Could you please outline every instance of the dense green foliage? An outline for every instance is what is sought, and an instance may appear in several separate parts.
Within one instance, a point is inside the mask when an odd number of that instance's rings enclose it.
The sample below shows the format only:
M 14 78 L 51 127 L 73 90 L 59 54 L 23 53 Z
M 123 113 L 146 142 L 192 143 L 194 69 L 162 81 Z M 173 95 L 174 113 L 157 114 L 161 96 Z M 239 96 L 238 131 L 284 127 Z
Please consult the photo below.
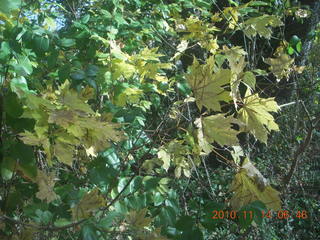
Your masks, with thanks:
M 317 239 L 320 231 L 319 164 L 320 116 L 319 105 L 320 83 L 319 79 L 320 61 L 317 53 L 320 43 L 320 31 L 317 25 L 320 18 L 320 4 L 301 1 L 277 0 L 227 0 L 223 1 L 207 0 L 156 0 L 152 1 L 136 0 L 0 0 L 0 171 L 0 239 L 47 240 L 162 239 Z

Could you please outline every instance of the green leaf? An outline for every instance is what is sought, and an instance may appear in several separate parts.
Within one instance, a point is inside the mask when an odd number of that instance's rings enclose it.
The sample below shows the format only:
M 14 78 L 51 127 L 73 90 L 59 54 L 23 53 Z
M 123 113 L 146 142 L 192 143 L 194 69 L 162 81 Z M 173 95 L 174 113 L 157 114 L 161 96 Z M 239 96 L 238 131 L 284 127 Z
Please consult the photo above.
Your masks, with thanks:
M 13 64 L 14 70 L 17 74 L 17 75 L 24 76 L 30 75 L 33 71 L 33 68 L 31 63 L 28 57 L 27 56 L 19 55 L 15 58 L 17 59 L 17 63 Z
M 59 40 L 58 43 L 60 46 L 68 48 L 69 47 L 71 47 L 75 45 L 76 43 L 77 42 L 73 39 L 63 38 Z
M 176 216 L 175 212 L 173 208 L 169 206 L 164 206 L 166 207 L 162 207 L 160 211 L 160 214 L 158 215 L 161 226 L 173 226 L 175 224 L 176 220 Z
M 165 199 L 160 192 L 156 192 L 154 195 L 154 204 L 155 206 L 159 206 L 163 203 Z
M 177 221 L 175 226 L 176 226 L 177 229 L 183 231 L 187 231 L 193 228 L 195 224 L 195 220 L 190 216 L 181 216 L 178 221 Z
M 11 53 L 11 49 L 9 43 L 4 41 L 1 43 L 0 56 L 0 61 L 3 63 L 7 62 Z
M 108 230 L 112 225 L 115 219 L 116 220 L 118 218 L 122 218 L 123 216 L 123 215 L 115 211 L 110 211 L 112 212 L 108 212 L 107 215 L 100 220 L 99 225 L 100 226 L 104 229 Z
M 62 227 L 72 223 L 70 220 L 64 218 L 60 218 L 58 219 L 54 222 L 54 225 L 57 227 Z
M 70 64 L 67 64 L 63 65 L 63 66 L 59 68 L 58 73 L 58 74 L 60 81 L 64 81 L 65 80 L 69 77 L 70 73 L 71 66 L 70 65 Z
M 17 118 L 22 115 L 23 111 L 22 106 L 18 99 L 18 97 L 15 93 L 11 92 L 9 94 L 5 96 L 4 107 L 5 112 L 9 115 L 14 118 Z
M 296 45 L 296 49 L 298 53 L 300 53 L 302 49 L 302 43 L 300 40 Z
M 216 211 L 218 212 L 222 210 L 223 211 L 225 207 L 224 208 L 224 204 L 210 201 L 209 203 L 208 201 L 202 209 L 202 212 L 201 223 L 206 229 L 211 230 L 211 231 L 216 229 L 216 226 L 224 221 L 224 219 L 219 219 L 221 218 L 216 219 L 212 219 L 212 218 L 215 214 L 214 211 Z
M 86 75 L 84 71 L 82 70 L 76 70 L 76 71 L 70 74 L 70 77 L 74 80 L 79 81 L 85 79 Z
M 29 92 L 29 90 L 28 85 L 26 80 L 23 76 L 19 76 L 21 77 L 18 77 L 11 79 L 10 83 L 10 87 L 12 91 L 12 92 L 16 93 L 19 97 L 20 98 L 22 97 L 24 92 Z
M 95 229 L 94 225 L 90 224 L 87 224 L 83 226 L 81 230 L 82 238 L 84 240 L 96 240 L 100 238 L 98 237 L 96 227 Z
M 293 55 L 295 51 L 294 52 L 294 47 L 293 49 L 290 45 L 287 49 L 287 51 L 289 55 Z
M 248 71 L 246 73 L 245 71 L 243 78 L 243 82 L 252 89 L 255 90 L 256 81 L 256 77 L 255 76 L 252 72 Z
M 36 47 L 36 50 L 40 52 L 47 52 L 49 48 L 49 44 L 50 42 L 48 38 L 49 37 L 36 36 L 34 39 L 34 43 Z
M 16 162 L 13 158 L 9 157 L 4 157 L 2 161 L 1 168 L 1 175 L 4 180 L 9 180 L 11 179 L 16 166 Z
M 21 173 L 23 177 L 32 181 L 36 181 L 37 171 L 36 162 L 34 156 L 33 150 L 32 147 L 26 145 L 20 142 L 19 142 L 14 145 L 14 146 L 10 147 L 11 151 L 10 152 L 10 156 L 15 159 L 18 163 L 17 168 Z
M 22 3 L 22 1 L 20 0 L 0 0 L 0 11 L 5 13 L 8 14 L 13 10 L 19 9 L 21 7 Z

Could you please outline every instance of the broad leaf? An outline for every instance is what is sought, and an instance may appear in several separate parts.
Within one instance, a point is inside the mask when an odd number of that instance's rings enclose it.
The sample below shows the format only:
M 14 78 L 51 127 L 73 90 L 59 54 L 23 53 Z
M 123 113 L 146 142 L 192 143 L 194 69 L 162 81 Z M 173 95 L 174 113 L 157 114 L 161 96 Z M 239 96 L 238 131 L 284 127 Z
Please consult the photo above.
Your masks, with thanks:
M 266 181 L 261 174 L 252 164 L 248 159 L 246 159 L 240 171 L 236 174 L 231 186 L 230 191 L 234 192 L 234 195 L 231 200 L 231 205 L 233 209 L 238 210 L 242 207 L 248 204 L 257 200 L 262 202 L 269 208 L 275 210 L 281 210 L 281 201 L 279 196 L 279 192 L 272 188 Z
M 276 112 L 279 110 L 279 106 L 277 104 L 274 100 L 274 98 L 261 98 L 256 94 L 251 95 L 250 89 L 248 89 L 244 100 L 243 107 L 239 110 L 238 114 L 239 114 L 238 118 L 246 125 L 245 129 L 254 135 L 256 139 L 260 140 L 264 143 L 267 143 L 267 137 L 268 131 L 274 130 L 279 131 L 278 125 L 274 121 L 274 117 L 268 112 Z
M 225 117 L 224 114 L 215 114 L 217 115 L 212 115 L 208 117 L 204 117 L 202 120 L 204 132 L 204 135 L 208 142 L 213 143 L 211 142 L 216 142 L 222 146 L 226 145 L 228 146 L 232 146 L 239 145 L 239 141 L 238 140 L 237 135 L 240 132 L 236 130 L 231 128 L 233 123 L 234 124 L 241 124 L 239 121 L 231 116 Z
M 195 58 L 193 64 L 190 68 L 190 73 L 186 77 L 194 93 L 196 99 L 196 103 L 199 109 L 201 110 L 203 106 L 209 109 L 216 111 L 221 111 L 220 101 L 227 101 L 231 100 L 230 96 L 228 91 L 221 86 L 223 86 L 230 83 L 231 77 L 231 71 L 227 69 L 219 69 L 217 72 L 213 73 L 214 69 L 214 58 L 212 57 L 208 59 L 207 64 L 201 65 Z

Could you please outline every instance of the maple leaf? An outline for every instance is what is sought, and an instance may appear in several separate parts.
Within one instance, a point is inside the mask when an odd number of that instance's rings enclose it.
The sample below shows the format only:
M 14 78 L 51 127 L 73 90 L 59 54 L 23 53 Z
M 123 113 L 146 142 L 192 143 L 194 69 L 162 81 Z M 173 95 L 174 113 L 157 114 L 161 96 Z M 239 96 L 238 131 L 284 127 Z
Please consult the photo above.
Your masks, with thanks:
M 56 142 L 53 147 L 54 147 L 54 153 L 58 160 L 63 163 L 68 164 L 66 165 L 72 166 L 73 158 L 73 156 L 74 146 L 68 144 L 60 141 L 56 141 Z
M 270 65 L 269 69 L 276 77 L 278 81 L 279 81 L 284 77 L 288 78 L 289 72 L 290 74 L 291 67 L 294 61 L 295 60 L 288 55 L 283 53 L 281 54 L 280 54 L 275 58 L 268 58 L 264 59 L 264 62 Z
M 58 125 L 62 126 L 63 128 L 67 128 L 67 127 L 75 122 L 77 118 L 77 114 L 72 110 L 62 109 L 64 110 L 55 110 L 50 113 L 48 120 L 49 123 L 55 123 Z
M 173 59 L 179 60 L 179 59 L 183 53 L 188 47 L 188 41 L 186 40 L 182 40 L 180 44 L 177 47 L 177 51 L 174 56 L 170 59 L 170 61 L 175 60 Z
M 253 134 L 255 138 L 267 144 L 267 137 L 268 131 L 274 130 L 279 131 L 278 125 L 274 121 L 274 117 L 268 112 L 276 112 L 279 110 L 279 106 L 277 104 L 274 100 L 274 98 L 265 98 L 267 99 L 260 98 L 257 93 L 250 96 L 251 92 L 248 88 L 246 94 L 244 101 L 243 107 L 239 110 L 238 114 L 239 116 L 239 120 L 246 124 L 246 130 Z
M 70 84 L 68 80 L 66 80 L 64 84 L 62 84 L 57 92 L 59 96 L 58 99 L 60 103 L 68 107 L 73 110 L 77 110 L 82 111 L 89 114 L 94 114 L 93 110 L 92 110 L 88 104 L 87 104 L 82 100 L 81 99 L 76 91 L 72 89 L 70 89 Z
M 190 69 L 190 73 L 186 75 L 187 80 L 193 91 L 196 101 L 197 106 L 201 110 L 203 106 L 209 109 L 216 111 L 221 111 L 220 101 L 227 101 L 231 100 L 229 92 L 222 87 L 223 86 L 230 83 L 231 77 L 231 71 L 228 69 L 220 69 L 213 73 L 214 65 L 214 58 L 210 57 L 206 64 L 202 65 L 195 59 Z
M 194 122 L 198 129 L 197 130 L 197 138 L 200 149 L 200 155 L 208 155 L 213 149 L 212 145 L 210 144 L 209 143 L 204 136 L 203 131 L 203 125 L 201 119 L 202 118 L 197 118 Z
M 242 24 L 243 30 L 244 32 L 249 38 L 254 37 L 258 34 L 263 37 L 269 39 L 271 38 L 272 30 L 268 27 L 278 27 L 283 25 L 282 21 L 276 16 L 270 15 L 261 15 L 263 16 L 249 18 L 249 19 Z
M 141 229 L 145 227 L 149 226 L 152 221 L 152 218 L 146 217 L 147 211 L 147 209 L 145 208 L 138 211 L 133 211 L 129 212 L 128 216 L 126 218 L 126 222 L 131 226 L 134 228 L 139 229 Z
M 41 200 L 46 200 L 47 203 L 49 203 L 57 199 L 59 197 L 58 196 L 53 190 L 55 183 L 55 174 L 51 172 L 52 173 L 45 173 L 44 171 L 38 170 L 36 181 L 38 185 L 39 190 L 36 194 L 36 197 L 40 199 Z
M 19 135 L 21 140 L 26 144 L 29 145 L 37 146 L 41 146 L 43 141 L 45 140 L 45 137 L 40 137 L 35 134 L 32 133 L 28 131 L 23 132 L 25 133 L 20 133 Z
M 279 197 L 279 192 L 274 189 L 269 185 L 267 181 L 262 175 L 247 158 L 246 158 L 240 170 L 235 176 L 230 188 L 230 192 L 231 191 L 235 193 L 232 198 L 230 202 L 233 209 L 237 210 L 246 205 L 257 200 L 262 202 L 270 209 L 277 210 L 281 210 L 281 201 Z
M 96 188 L 91 191 L 90 192 L 85 194 L 78 204 L 71 208 L 72 213 L 72 217 L 74 221 L 78 221 L 78 220 L 90 217 L 93 212 L 101 207 L 105 206 L 105 200 L 97 188 Z
M 238 142 L 237 134 L 239 134 L 239 131 L 237 131 L 231 128 L 232 124 L 241 124 L 239 120 L 236 119 L 231 116 L 225 117 L 224 114 L 216 114 L 202 119 L 204 135 L 208 142 L 213 143 L 211 142 L 216 142 L 222 146 L 226 145 L 230 146 L 239 145 L 239 140 Z
M 223 11 L 224 15 L 228 20 L 229 25 L 227 26 L 231 29 L 234 29 L 236 26 L 238 22 L 238 18 L 239 14 L 237 7 L 225 7 Z

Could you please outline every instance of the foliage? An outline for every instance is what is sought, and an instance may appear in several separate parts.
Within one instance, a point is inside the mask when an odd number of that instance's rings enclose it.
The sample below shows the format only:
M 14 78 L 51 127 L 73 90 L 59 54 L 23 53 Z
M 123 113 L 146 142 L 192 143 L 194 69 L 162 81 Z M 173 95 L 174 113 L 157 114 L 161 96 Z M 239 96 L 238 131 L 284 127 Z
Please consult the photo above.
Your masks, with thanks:
M 229 1 L 225 4 L 219 1 L 139 1 L 114 0 L 108 1 L 2 0 L 0 4 L 0 77 L 1 185 L 0 237 L 6 239 L 160 239 L 216 239 L 224 237 L 247 236 L 254 228 L 253 239 L 269 220 L 262 218 L 262 211 L 280 210 L 287 206 L 286 191 L 281 191 L 284 201 L 280 200 L 281 181 L 267 180 L 253 163 L 257 158 L 251 145 L 260 142 L 259 151 L 265 151 L 269 134 L 280 129 L 277 118 L 280 107 L 270 92 L 277 85 L 301 74 L 303 67 L 295 65 L 295 56 L 299 56 L 303 38 L 290 37 L 288 43 L 284 34 L 287 18 L 294 14 L 299 21 L 305 17 L 304 7 L 286 5 L 286 1 Z M 239 210 L 239 217 L 212 219 L 212 211 L 222 212 Z M 307 113 L 313 131 L 318 122 L 312 122 L 318 112 Z M 218 169 L 214 166 L 220 160 L 228 167 Z M 251 211 L 255 215 L 248 219 L 241 211 Z M 312 52 L 309 59 L 314 66 L 317 59 Z M 311 92 L 318 95 L 319 88 Z M 320 41 L 314 36 L 315 45 Z M 275 238 L 282 235 L 274 232 Z M 274 147 L 275 141 L 267 146 Z M 305 91 L 312 91 L 308 85 Z

